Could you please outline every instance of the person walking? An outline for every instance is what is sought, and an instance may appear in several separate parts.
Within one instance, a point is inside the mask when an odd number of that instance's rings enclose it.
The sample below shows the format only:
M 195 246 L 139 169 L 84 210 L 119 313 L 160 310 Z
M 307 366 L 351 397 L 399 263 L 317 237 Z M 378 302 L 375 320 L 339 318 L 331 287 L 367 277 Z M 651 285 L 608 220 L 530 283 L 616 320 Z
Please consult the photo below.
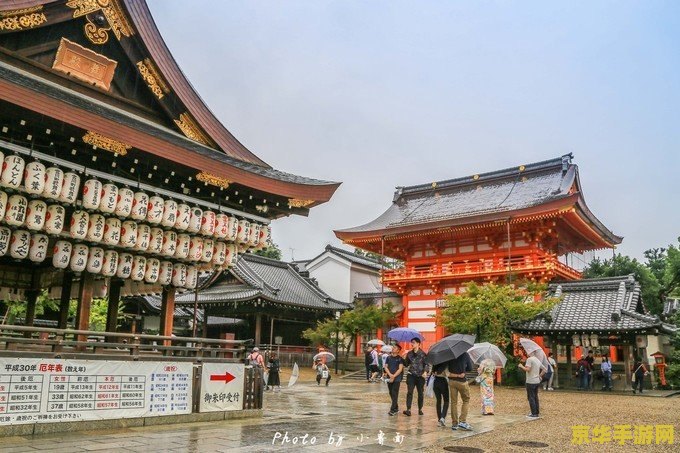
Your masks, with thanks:
M 633 393 L 636 394 L 636 388 L 639 389 L 639 393 L 642 394 L 643 392 L 644 378 L 648 373 L 648 372 L 642 361 L 640 357 L 636 357 L 633 368 L 633 380 L 634 378 L 633 387 Z
M 271 386 L 272 391 L 277 391 L 277 387 L 279 392 L 281 389 L 279 371 L 280 373 L 280 363 L 277 357 L 276 353 L 272 353 L 268 362 L 268 366 L 267 368 L 268 372 L 267 389 Z
M 369 368 L 371 373 L 370 378 L 370 382 L 378 382 L 379 366 L 379 354 L 376 346 L 373 346 L 371 350 L 371 363 Z
M 445 362 L 432 367 L 432 375 L 434 380 L 433 389 L 436 400 L 436 408 L 439 426 L 445 427 L 446 425 L 445 421 L 447 412 L 449 407 L 449 391 L 448 382 L 446 374 L 447 363 Z
M 370 368 L 372 361 L 372 347 L 368 345 L 365 351 L 365 360 L 366 378 L 367 382 L 371 382 L 371 373 Z
M 449 375 L 448 380 L 449 390 L 451 401 L 451 412 L 452 422 L 451 429 L 454 430 L 460 429 L 468 431 L 472 431 L 472 427 L 467 422 L 468 409 L 470 397 L 469 385 L 466 379 L 466 372 L 473 371 L 472 362 L 468 354 L 465 353 L 457 358 L 447 362 Z M 460 416 L 458 413 L 458 398 L 460 394 L 462 402 Z
M 479 384 L 481 397 L 481 415 L 494 415 L 494 408 L 495 404 L 494 397 L 494 376 L 496 368 L 495 362 L 490 359 L 483 359 L 478 368 L 478 376 L 476 380 Z
M 543 390 L 553 391 L 554 389 L 552 385 L 554 379 L 557 372 L 557 364 L 553 356 L 552 352 L 548 352 L 548 362 L 551 368 L 546 376 L 547 378 L 546 384 Z
M 577 363 L 577 372 L 579 380 L 578 381 L 578 390 L 588 390 L 588 379 L 590 368 L 590 363 L 586 360 L 586 356 L 582 355 L 580 360 Z
M 593 351 L 589 350 L 587 355 L 585 359 L 588 363 L 589 367 L 587 371 L 587 389 L 592 390 L 593 390 L 593 384 L 594 380 L 593 378 L 594 364 L 594 360 Z
M 331 374 L 327 365 L 320 360 L 322 359 L 317 359 L 315 363 L 312 368 L 316 370 L 316 380 L 318 387 L 322 379 L 325 379 L 326 381 L 325 385 L 328 386 L 331 379 Z
M 407 388 L 406 409 L 403 414 L 411 417 L 411 411 L 414 389 L 416 389 L 418 394 L 418 414 L 423 416 L 424 392 L 425 378 L 428 366 L 425 362 L 427 355 L 421 348 L 421 340 L 416 337 L 411 340 L 412 349 L 406 354 L 405 360 L 405 364 L 408 368 L 407 379 Z
M 536 351 L 532 351 L 524 364 L 519 363 L 518 367 L 526 372 L 526 388 L 528 401 L 530 406 L 531 413 L 527 415 L 527 418 L 534 419 L 539 418 L 540 414 L 538 391 L 543 374 L 547 371 L 547 369 L 536 356 Z
M 607 356 L 603 354 L 601 366 L 601 370 L 603 378 L 603 382 L 602 391 L 612 391 L 612 365 Z
M 391 400 L 391 407 L 388 415 L 393 416 L 398 414 L 398 399 L 400 386 L 403 378 L 404 364 L 404 359 L 400 356 L 401 348 L 398 344 L 392 346 L 391 352 L 388 358 L 386 359 L 384 367 L 385 374 L 387 375 L 388 381 L 387 385 Z

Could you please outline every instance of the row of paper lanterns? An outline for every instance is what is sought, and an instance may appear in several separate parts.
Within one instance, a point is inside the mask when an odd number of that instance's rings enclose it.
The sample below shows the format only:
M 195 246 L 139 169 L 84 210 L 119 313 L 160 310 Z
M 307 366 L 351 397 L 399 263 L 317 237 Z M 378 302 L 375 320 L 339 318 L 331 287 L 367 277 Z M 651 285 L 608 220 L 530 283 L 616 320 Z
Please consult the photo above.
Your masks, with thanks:
M 138 221 L 145 221 L 152 225 L 175 229 L 182 232 L 195 233 L 263 249 L 270 240 L 271 228 L 267 225 L 262 225 L 222 213 L 207 211 L 155 195 L 151 196 L 143 192 L 135 192 L 126 187 L 120 188 L 110 183 L 104 184 L 96 179 L 89 179 L 83 184 L 82 210 L 76 211 L 80 216 L 89 215 L 86 211 L 96 211 Z M 2 171 L 0 175 L 0 185 L 12 189 L 23 190 L 29 194 L 69 204 L 75 203 L 80 190 L 80 176 L 73 172 L 64 172 L 58 167 L 47 168 L 37 160 L 26 165 L 24 159 L 16 155 L 5 156 L 0 151 L 0 160 L 4 157 Z M 60 234 L 55 231 L 59 228 L 58 214 L 61 213 L 62 225 L 65 212 L 59 205 L 48 205 L 40 200 L 28 200 L 20 195 L 7 196 L 5 192 L 0 192 L 0 199 L 4 215 L 5 222 L 13 226 L 22 226 L 26 215 L 26 226 L 30 229 L 39 230 L 44 222 L 49 234 Z M 44 217 L 40 215 L 47 209 L 49 214 Z M 22 174 L 24 185 L 21 189 Z

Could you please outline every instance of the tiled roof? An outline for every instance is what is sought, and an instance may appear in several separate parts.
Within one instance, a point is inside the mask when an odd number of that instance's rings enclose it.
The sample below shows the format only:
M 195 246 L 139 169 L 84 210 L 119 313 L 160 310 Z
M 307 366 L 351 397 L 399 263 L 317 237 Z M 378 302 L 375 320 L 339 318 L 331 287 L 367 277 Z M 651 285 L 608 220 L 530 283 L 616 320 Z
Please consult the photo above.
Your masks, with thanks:
M 571 162 L 572 154 L 567 154 L 558 158 L 482 174 L 421 185 L 397 188 L 392 204 L 384 213 L 374 220 L 361 226 L 336 231 L 336 235 L 342 239 L 352 234 L 378 232 L 389 233 L 407 226 L 424 228 L 429 224 L 464 224 L 481 217 L 500 218 L 507 218 L 510 212 L 534 207 L 573 196 L 570 189 L 576 184 L 580 192 L 580 184 L 578 180 L 578 167 Z M 622 240 L 605 227 L 588 209 L 583 200 L 579 199 L 577 203 L 582 213 L 595 228 L 612 243 L 618 244 Z
M 139 300 L 146 305 L 149 310 L 159 315 L 161 311 L 161 298 L 157 296 L 139 296 L 134 298 Z M 225 325 L 230 324 L 235 325 L 242 324 L 246 321 L 236 318 L 230 318 L 214 316 L 208 316 L 208 325 Z M 193 319 L 193 306 L 176 306 L 173 317 L 180 318 Z M 197 320 L 202 323 L 204 319 L 204 310 L 201 308 L 197 308 Z M 188 292 L 187 294 L 194 294 L 194 292 Z
M 549 285 L 549 295 L 562 299 L 548 315 L 540 315 L 528 322 L 515 325 L 513 329 L 519 332 L 558 333 L 618 332 L 622 331 L 639 332 L 659 329 L 664 330 L 660 318 L 643 313 L 644 309 L 641 303 L 639 283 L 631 276 L 579 280 L 574 282 L 556 283 Z
M 355 299 L 373 299 L 382 297 L 389 298 L 402 297 L 398 293 L 391 291 L 387 291 L 383 292 L 358 293 L 355 295 Z
M 377 260 L 366 256 L 359 255 L 353 252 L 339 248 L 327 245 L 322 253 L 312 259 L 305 262 L 305 269 L 308 270 L 309 263 L 313 262 L 323 255 L 323 254 L 328 252 L 347 260 L 352 263 L 380 270 L 382 267 L 381 263 Z

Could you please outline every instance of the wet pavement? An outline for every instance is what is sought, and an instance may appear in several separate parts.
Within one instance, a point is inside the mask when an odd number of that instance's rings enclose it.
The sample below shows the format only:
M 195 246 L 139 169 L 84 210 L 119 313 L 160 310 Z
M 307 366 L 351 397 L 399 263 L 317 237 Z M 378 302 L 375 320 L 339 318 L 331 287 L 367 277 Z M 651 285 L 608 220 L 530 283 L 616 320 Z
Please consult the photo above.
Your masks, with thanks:
M 332 383 L 329 387 L 317 387 L 316 383 L 300 383 L 279 393 L 266 392 L 264 417 L 259 418 L 173 425 L 167 425 L 37 436 L 10 437 L 1 439 L 3 453 L 40 451 L 63 452 L 100 451 L 163 452 L 256 452 L 289 451 L 379 452 L 392 450 L 415 451 L 426 448 L 446 437 L 452 440 L 494 430 L 494 426 L 527 421 L 523 415 L 497 415 L 493 416 L 469 415 L 468 420 L 475 430 L 471 432 L 457 431 L 437 426 L 434 408 L 426 407 L 424 416 L 388 416 L 389 404 L 367 402 L 365 397 L 367 393 L 386 391 L 386 385 L 360 382 Z M 400 401 L 402 407 L 406 391 L 404 384 Z M 477 407 L 473 396 L 470 409 Z

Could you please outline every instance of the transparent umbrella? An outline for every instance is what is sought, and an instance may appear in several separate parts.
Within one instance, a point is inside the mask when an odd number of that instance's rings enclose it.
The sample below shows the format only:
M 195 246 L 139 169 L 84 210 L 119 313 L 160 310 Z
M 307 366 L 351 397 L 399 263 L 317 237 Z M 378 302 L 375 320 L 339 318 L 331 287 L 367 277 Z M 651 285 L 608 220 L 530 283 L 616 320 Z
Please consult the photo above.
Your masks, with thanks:
M 467 351 L 471 359 L 475 363 L 479 363 L 483 360 L 488 359 L 492 360 L 498 368 L 504 368 L 507 361 L 505 354 L 496 345 L 486 342 L 473 344 L 475 345 Z
M 335 356 L 331 353 L 326 351 L 322 351 L 314 356 L 313 359 L 315 361 L 318 359 L 325 360 L 325 362 L 330 362 L 334 360 Z
M 294 363 L 293 369 L 289 380 L 288 387 L 292 387 L 297 381 L 299 376 L 299 368 L 297 363 Z
M 369 341 L 368 340 L 367 344 L 373 346 L 384 346 L 385 344 L 382 340 L 378 339 L 373 339 Z
M 549 364 L 546 354 L 543 350 L 540 345 L 529 339 L 525 338 L 520 338 L 520 343 L 528 355 L 534 354 L 542 363 L 548 370 Z

